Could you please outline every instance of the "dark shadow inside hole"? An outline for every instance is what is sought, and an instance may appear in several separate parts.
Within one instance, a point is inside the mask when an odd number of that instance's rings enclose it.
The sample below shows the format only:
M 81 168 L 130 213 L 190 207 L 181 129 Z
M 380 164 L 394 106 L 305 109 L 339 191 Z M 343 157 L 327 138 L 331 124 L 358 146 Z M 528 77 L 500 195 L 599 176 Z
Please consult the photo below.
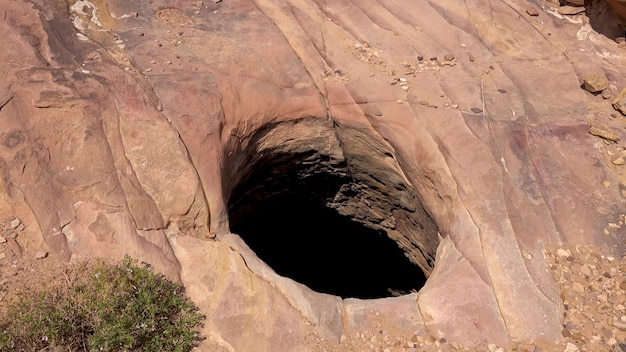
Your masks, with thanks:
M 586 16 L 589 21 L 589 25 L 598 33 L 610 39 L 623 42 L 626 35 L 626 19 L 619 16 L 616 9 L 613 9 L 606 1 L 592 0 L 587 0 L 585 3 Z M 618 1 L 616 1 L 614 6 L 620 6 L 626 9 L 626 5 L 622 4 Z
M 255 204 L 246 203 L 244 209 L 235 215 L 231 209 L 231 219 L 236 219 L 231 225 L 231 230 L 240 235 L 256 254 L 279 274 L 288 277 L 305 285 L 314 290 L 343 297 L 368 298 L 388 297 L 400 293 L 407 293 L 421 288 L 427 279 L 420 268 L 409 261 L 397 244 L 383 232 L 371 229 L 325 206 L 318 201 L 292 194 L 280 193 L 259 201 Z

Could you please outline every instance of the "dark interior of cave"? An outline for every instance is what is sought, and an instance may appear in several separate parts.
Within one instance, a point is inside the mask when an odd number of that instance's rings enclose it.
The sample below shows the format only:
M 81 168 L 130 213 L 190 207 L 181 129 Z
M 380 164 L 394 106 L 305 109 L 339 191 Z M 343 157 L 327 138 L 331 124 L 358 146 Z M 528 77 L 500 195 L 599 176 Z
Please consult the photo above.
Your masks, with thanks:
M 318 178 L 316 182 L 288 182 L 284 178 L 286 174 L 282 173 L 285 189 L 257 193 L 248 191 L 247 196 L 237 202 L 237 208 L 230 208 L 231 231 L 241 236 L 248 245 L 259 257 L 279 274 L 306 285 L 313 290 L 346 298 L 350 297 L 366 299 L 388 297 L 421 289 L 426 279 L 422 270 L 405 256 L 403 250 L 383 232 L 371 229 L 348 217 L 339 214 L 336 210 L 326 207 L 323 200 L 314 196 L 327 190 L 317 190 L 316 186 L 329 185 Z M 258 185 L 254 180 L 248 180 L 242 187 Z M 278 183 L 268 181 L 265 186 Z M 239 189 L 239 194 L 247 191 Z M 289 189 L 295 186 L 300 189 Z

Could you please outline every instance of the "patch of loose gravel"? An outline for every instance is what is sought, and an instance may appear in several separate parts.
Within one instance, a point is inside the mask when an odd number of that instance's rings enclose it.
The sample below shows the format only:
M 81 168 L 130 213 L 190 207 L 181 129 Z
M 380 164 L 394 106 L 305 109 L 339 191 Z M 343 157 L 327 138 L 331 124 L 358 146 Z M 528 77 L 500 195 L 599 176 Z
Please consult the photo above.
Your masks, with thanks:
M 368 352 L 436 352 L 459 351 L 482 352 L 550 352 L 554 351 L 573 352 L 591 351 L 626 352 L 626 311 L 624 306 L 626 299 L 626 256 L 616 257 L 603 255 L 597 247 L 577 245 L 570 248 L 548 248 L 545 253 L 546 259 L 554 277 L 560 288 L 563 307 L 562 329 L 563 338 L 558 342 L 541 341 L 525 344 L 514 344 L 506 348 L 492 344 L 477 346 L 465 346 L 430 336 L 392 336 L 386 333 L 384 324 L 379 325 L 379 331 L 370 331 L 343 337 L 339 343 L 325 340 L 312 333 L 306 336 L 305 340 L 314 352 L 347 352 L 351 351 Z

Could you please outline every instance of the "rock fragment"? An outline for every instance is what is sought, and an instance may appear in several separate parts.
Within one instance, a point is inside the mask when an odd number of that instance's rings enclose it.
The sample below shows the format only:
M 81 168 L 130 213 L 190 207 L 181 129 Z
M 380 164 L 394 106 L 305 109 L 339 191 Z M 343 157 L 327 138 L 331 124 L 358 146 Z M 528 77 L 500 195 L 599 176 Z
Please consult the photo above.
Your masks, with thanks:
M 609 83 L 607 78 L 603 75 L 597 74 L 590 74 L 583 77 L 583 88 L 588 91 L 592 93 L 597 93 L 602 91 L 608 88 Z
M 522 256 L 527 260 L 532 260 L 533 256 L 531 253 L 525 250 L 522 250 Z
M 612 104 L 615 109 L 615 110 L 619 111 L 622 115 L 626 116 L 626 88 L 624 88 L 618 95 Z
M 20 246 L 15 239 L 10 239 L 12 238 L 8 239 L 8 243 L 9 247 L 13 253 L 15 257 L 21 257 L 22 253 L 22 250 Z
M 564 248 L 559 248 L 556 253 L 558 257 L 564 257 L 566 258 L 571 256 L 572 254 L 570 250 L 562 249 Z
M 576 15 L 586 11 L 586 7 L 574 6 L 562 6 L 558 8 L 558 13 L 562 15 Z
M 536 7 L 532 6 L 528 6 L 526 9 L 526 13 L 530 16 L 534 17 L 539 16 L 539 13 Z
M 483 112 L 484 111 L 480 108 L 475 107 L 471 108 L 471 111 L 474 113 L 478 114 Z
M 47 257 L 48 256 L 48 252 L 44 251 L 39 251 L 35 253 L 35 259 L 43 259 Z
M 614 142 L 616 142 L 620 141 L 620 137 L 615 134 L 600 128 L 591 125 L 589 133 L 595 136 Z
M 450 54 L 446 54 L 445 56 L 444 54 L 444 60 L 449 61 L 455 60 L 453 59 L 455 58 L 454 55 Z

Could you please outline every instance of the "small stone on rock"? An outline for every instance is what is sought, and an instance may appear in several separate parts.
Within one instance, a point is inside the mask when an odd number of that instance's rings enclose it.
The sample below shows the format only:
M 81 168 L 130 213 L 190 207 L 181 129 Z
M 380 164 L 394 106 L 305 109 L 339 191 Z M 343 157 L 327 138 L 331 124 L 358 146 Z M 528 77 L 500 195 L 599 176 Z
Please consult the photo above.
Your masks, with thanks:
M 48 256 L 48 252 L 44 251 L 39 251 L 35 253 L 35 259 L 42 259 L 47 257 Z
M 602 91 L 608 88 L 608 79 L 604 75 L 596 74 L 591 74 L 583 77 L 583 88 L 588 91 L 592 93 L 597 93 Z
M 471 108 L 471 111 L 474 113 L 479 114 L 477 113 L 481 113 L 484 111 L 481 109 L 476 107 L 472 107 L 474 108 Z
M 529 6 L 526 8 L 526 12 L 529 16 L 533 16 L 534 17 L 539 16 L 539 13 L 537 9 L 533 6 Z
M 17 229 L 21 223 L 22 223 L 20 219 L 16 218 L 13 218 L 8 224 L 8 228 L 13 229 Z
M 615 165 L 624 165 L 626 163 L 623 157 L 620 157 L 616 159 L 611 162 Z
M 532 260 L 533 256 L 531 253 L 524 250 L 522 250 L 522 256 L 527 260 Z
M 446 54 L 445 56 L 444 54 L 444 60 L 449 61 L 455 60 L 453 59 L 455 58 L 454 55 L 450 54 Z
M 566 258 L 571 256 L 571 251 L 561 248 L 559 248 L 556 253 L 558 257 L 564 257 Z
M 503 94 L 508 92 L 506 90 L 501 88 L 502 89 L 498 89 L 498 93 L 499 92 Z
M 620 137 L 615 134 L 598 127 L 592 126 L 591 125 L 589 133 L 595 136 L 597 136 L 613 142 L 617 142 L 620 141 Z
M 579 14 L 586 11 L 586 7 L 572 6 L 562 6 L 558 8 L 558 13 L 562 15 L 574 15 Z
M 624 88 L 619 94 L 613 102 L 612 104 L 615 110 L 619 111 L 621 114 L 626 116 L 626 88 Z
M 574 344 L 570 342 L 568 342 L 564 351 L 565 352 L 577 352 L 579 351 L 578 347 Z

